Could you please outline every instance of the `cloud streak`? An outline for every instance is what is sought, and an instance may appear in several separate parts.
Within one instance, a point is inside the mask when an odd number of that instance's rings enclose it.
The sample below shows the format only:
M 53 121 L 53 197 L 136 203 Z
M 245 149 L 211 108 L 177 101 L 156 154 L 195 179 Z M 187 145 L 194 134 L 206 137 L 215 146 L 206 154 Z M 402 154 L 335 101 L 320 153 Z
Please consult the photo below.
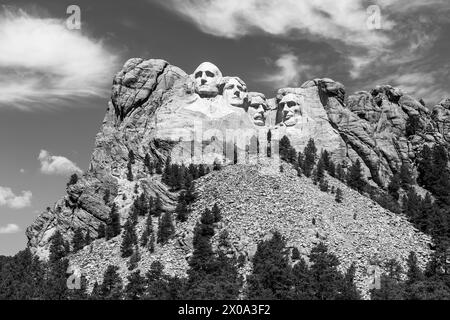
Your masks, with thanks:
M 32 193 L 31 191 L 22 191 L 21 195 L 17 195 L 10 189 L 12 188 L 0 186 L 0 206 L 4 206 L 8 207 L 12 209 L 22 209 L 31 205 Z
M 20 227 L 18 225 L 14 224 L 9 224 L 3 227 L 2 225 L 0 228 L 0 234 L 12 234 L 16 233 L 20 231 Z
M 111 78 L 117 66 L 117 56 L 109 52 L 102 41 L 91 38 L 76 30 L 68 30 L 63 20 L 44 18 L 30 15 L 21 10 L 13 11 L 3 8 L 0 12 L 0 41 L 2 49 L 0 51 L 0 108 L 17 108 L 25 110 L 54 107 L 62 101 L 83 97 L 91 97 L 107 95 Z
M 205 33 L 220 37 L 236 39 L 259 34 L 266 34 L 276 36 L 277 40 L 284 39 L 289 41 L 304 40 L 328 43 L 338 55 L 334 61 L 327 61 L 330 65 L 340 58 L 340 63 L 345 64 L 349 81 L 356 81 L 363 86 L 389 78 L 389 75 L 414 74 L 418 71 L 427 73 L 436 69 L 436 65 L 430 64 L 430 69 L 418 67 L 433 49 L 434 44 L 439 42 L 440 25 L 450 22 L 450 7 L 447 0 L 432 0 L 428 1 L 410 0 L 344 0 L 340 1 L 326 0 L 309 1 L 303 0 L 230 0 L 226 1 L 216 0 L 203 1 L 199 0 L 168 0 L 160 3 L 184 19 L 192 23 Z M 292 51 L 290 56 L 281 51 L 276 59 L 272 59 L 273 65 L 279 73 L 267 79 L 283 84 L 295 82 L 296 76 L 288 68 L 293 68 L 301 74 L 305 74 L 308 67 L 301 59 L 302 55 Z M 375 12 L 368 10 L 369 5 L 378 5 L 380 12 L 381 29 L 368 28 Z M 444 93 L 443 84 L 434 83 L 432 88 L 421 90 L 420 94 Z
M 40 169 L 41 173 L 48 175 L 62 175 L 66 176 L 74 173 L 81 174 L 82 170 L 72 161 L 65 157 L 61 156 L 55 156 L 51 154 L 45 150 L 41 150 L 38 159 L 40 161 L 41 167 Z

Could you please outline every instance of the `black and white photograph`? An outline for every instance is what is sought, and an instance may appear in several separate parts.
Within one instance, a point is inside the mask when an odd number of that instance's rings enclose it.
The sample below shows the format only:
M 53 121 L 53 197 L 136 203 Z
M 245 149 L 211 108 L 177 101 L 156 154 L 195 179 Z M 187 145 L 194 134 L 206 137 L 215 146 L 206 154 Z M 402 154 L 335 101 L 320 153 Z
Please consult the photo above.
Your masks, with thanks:
M 450 300 L 450 2 L 446 0 L 70 0 L 0 0 L 0 305 L 7 300 L 36 301 L 86 301 L 113 306 L 133 300 L 149 310 L 165 301 L 165 318 L 209 319 L 266 319 L 277 316 L 283 301 L 287 309 L 298 310 L 312 300 L 339 300 L 334 306 L 357 300 L 369 306 L 376 300 Z

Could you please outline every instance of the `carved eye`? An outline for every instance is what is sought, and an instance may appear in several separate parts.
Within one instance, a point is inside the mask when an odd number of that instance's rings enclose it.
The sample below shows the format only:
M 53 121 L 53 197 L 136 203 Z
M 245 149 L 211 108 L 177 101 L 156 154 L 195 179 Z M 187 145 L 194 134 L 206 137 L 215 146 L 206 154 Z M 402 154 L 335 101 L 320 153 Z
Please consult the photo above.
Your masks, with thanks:
M 230 90 L 234 88 L 234 84 L 230 84 L 225 87 L 226 90 Z
M 241 86 L 237 86 L 238 89 L 243 92 L 244 90 L 245 89 Z
M 288 101 L 290 102 L 287 102 L 288 107 L 291 108 L 297 105 L 297 103 L 293 101 Z
M 205 72 L 207 76 L 212 78 L 213 77 L 215 76 L 214 73 L 211 72 L 211 71 L 207 71 Z
M 201 77 L 203 72 L 202 71 L 199 71 L 195 74 L 195 78 L 200 78 Z

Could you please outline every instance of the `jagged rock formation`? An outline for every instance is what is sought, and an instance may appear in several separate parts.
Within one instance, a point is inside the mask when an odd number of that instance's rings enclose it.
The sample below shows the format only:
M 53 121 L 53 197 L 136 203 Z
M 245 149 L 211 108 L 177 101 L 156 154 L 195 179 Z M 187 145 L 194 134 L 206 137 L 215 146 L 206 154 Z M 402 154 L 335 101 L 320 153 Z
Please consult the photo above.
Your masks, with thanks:
M 89 169 L 75 184 L 68 186 L 66 196 L 38 217 L 35 223 L 26 230 L 30 249 L 44 259 L 48 255 L 49 239 L 58 228 L 68 241 L 79 226 L 97 238 L 99 226 L 107 221 L 110 204 L 117 203 L 123 222 L 135 197 L 142 193 L 155 197 L 160 195 L 164 210 L 173 210 L 178 196 L 161 183 L 159 175 L 149 175 L 144 163 L 146 158 L 155 163 L 164 163 L 169 156 L 176 163 L 233 163 L 236 159 L 249 159 L 249 149 L 258 142 L 261 150 L 271 147 L 276 158 L 277 139 L 287 134 L 296 150 L 301 151 L 310 138 L 314 138 L 319 149 L 328 149 L 334 161 L 348 163 L 360 158 L 368 178 L 382 188 L 386 185 L 390 176 L 398 170 L 402 161 L 414 162 L 423 144 L 444 143 L 448 126 L 448 104 L 444 100 L 432 115 L 421 103 L 389 86 L 378 87 L 370 92 L 359 92 L 345 99 L 345 89 L 343 85 L 330 79 L 317 79 L 307 82 L 300 87 L 279 89 L 277 97 L 270 99 L 259 93 L 248 93 L 245 83 L 237 77 L 222 77 L 220 70 L 212 64 L 202 64 L 192 76 L 162 60 L 130 59 L 114 79 L 112 94 L 101 129 L 97 136 Z M 406 257 L 410 250 L 418 251 L 423 263 L 428 253 L 427 239 L 402 218 L 395 216 L 354 192 L 346 189 L 353 202 L 339 208 L 330 195 L 322 193 L 306 181 L 296 179 L 287 173 L 267 180 L 262 179 L 251 165 L 245 169 L 241 164 L 204 178 L 197 183 L 202 195 L 188 224 L 177 227 L 178 239 L 186 238 L 184 248 L 175 243 L 161 249 L 162 259 L 177 273 L 186 268 L 185 256 L 195 219 L 215 193 L 225 209 L 224 225 L 241 230 L 249 239 L 238 241 L 237 250 L 252 251 L 256 242 L 274 226 L 279 226 L 292 244 L 303 248 L 305 254 L 317 239 L 325 240 L 343 261 L 345 267 L 354 258 L 365 268 L 371 258 Z M 90 254 L 86 249 L 73 258 L 83 268 L 92 263 L 98 271 L 110 259 L 118 259 L 117 239 L 108 242 L 96 241 Z M 231 187 L 227 182 L 237 171 L 242 180 L 233 180 L 235 190 L 223 189 L 223 196 L 217 190 Z M 310 227 L 307 222 L 314 216 L 321 221 L 321 227 Z M 413 130 L 406 130 L 411 119 L 415 119 Z M 273 141 L 266 141 L 270 129 Z M 353 221 L 353 214 L 356 210 L 359 218 Z M 272 199 L 271 205 L 266 204 L 266 197 Z M 127 177 L 130 169 L 134 179 Z M 157 255 L 142 261 L 152 261 Z M 133 162 L 129 157 L 131 151 L 134 156 Z M 256 225 L 252 219 L 261 220 Z

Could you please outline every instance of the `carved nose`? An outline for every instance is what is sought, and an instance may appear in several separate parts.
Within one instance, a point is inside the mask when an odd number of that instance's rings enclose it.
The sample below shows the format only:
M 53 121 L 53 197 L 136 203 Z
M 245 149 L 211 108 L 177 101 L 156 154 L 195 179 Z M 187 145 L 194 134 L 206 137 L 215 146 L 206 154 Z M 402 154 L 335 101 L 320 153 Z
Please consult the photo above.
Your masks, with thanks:
M 206 79 L 201 79 L 201 84 L 203 85 L 207 83 Z
M 286 114 L 290 112 L 290 110 L 287 106 L 286 104 L 283 109 L 283 113 Z
M 235 91 L 234 94 L 237 98 L 238 97 L 240 96 L 240 92 L 239 91 Z

